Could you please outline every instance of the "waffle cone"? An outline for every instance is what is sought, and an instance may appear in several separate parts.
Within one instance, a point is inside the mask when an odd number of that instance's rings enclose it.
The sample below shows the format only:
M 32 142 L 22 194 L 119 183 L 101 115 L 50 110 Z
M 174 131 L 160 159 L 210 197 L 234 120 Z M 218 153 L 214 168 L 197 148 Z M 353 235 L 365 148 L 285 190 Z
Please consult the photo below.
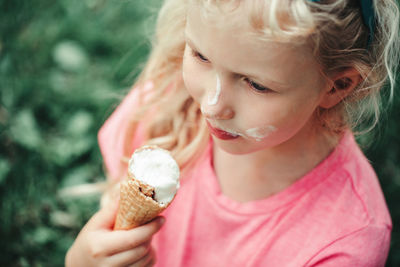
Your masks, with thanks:
M 131 174 L 129 174 L 129 178 L 121 183 L 120 188 L 120 199 L 118 211 L 114 227 L 114 230 L 128 230 L 146 223 L 153 219 L 165 209 L 169 205 L 161 205 L 150 196 L 147 195 L 154 190 L 151 186 L 142 183 Z

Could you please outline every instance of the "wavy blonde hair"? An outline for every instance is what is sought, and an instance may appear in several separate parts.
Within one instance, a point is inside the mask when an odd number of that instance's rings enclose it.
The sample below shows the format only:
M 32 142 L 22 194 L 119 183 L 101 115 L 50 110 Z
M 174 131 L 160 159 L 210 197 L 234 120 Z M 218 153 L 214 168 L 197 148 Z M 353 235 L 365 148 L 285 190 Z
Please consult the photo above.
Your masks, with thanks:
M 208 140 L 209 135 L 199 107 L 187 93 L 182 78 L 182 63 L 185 44 L 184 31 L 186 20 L 186 11 L 188 2 L 198 5 L 207 17 L 234 10 L 239 5 L 244 5 L 245 15 L 254 30 L 253 34 L 259 38 L 267 40 L 271 38 L 285 42 L 308 43 L 313 49 L 315 58 L 319 63 L 324 74 L 329 77 L 348 68 L 355 68 L 364 79 L 350 95 L 333 108 L 318 111 L 323 126 L 331 132 L 338 133 L 349 127 L 360 131 L 367 131 L 373 128 L 378 121 L 381 101 L 379 93 L 388 80 L 388 98 L 393 99 L 396 67 L 399 60 L 399 10 L 394 0 L 383 0 L 375 1 L 376 21 L 376 30 L 371 44 L 367 45 L 369 33 L 363 22 L 358 1 L 342 0 L 324 0 L 317 2 L 306 0 L 256 0 L 252 1 L 228 0 L 166 0 L 159 13 L 152 50 L 148 60 L 134 87 L 140 88 L 146 81 L 152 81 L 155 85 L 150 97 L 132 117 L 132 134 L 138 122 L 145 123 L 145 139 L 147 144 L 155 144 L 171 151 L 182 168 L 186 168 L 203 150 Z M 127 146 L 131 144 L 133 136 L 127 135 Z M 149 120 L 142 119 L 149 114 L 153 114 Z M 231 5 L 232 9 L 220 8 L 226 5 Z M 369 121 L 370 125 L 364 126 L 364 121 Z M 150 112 L 159 109 L 163 112 Z

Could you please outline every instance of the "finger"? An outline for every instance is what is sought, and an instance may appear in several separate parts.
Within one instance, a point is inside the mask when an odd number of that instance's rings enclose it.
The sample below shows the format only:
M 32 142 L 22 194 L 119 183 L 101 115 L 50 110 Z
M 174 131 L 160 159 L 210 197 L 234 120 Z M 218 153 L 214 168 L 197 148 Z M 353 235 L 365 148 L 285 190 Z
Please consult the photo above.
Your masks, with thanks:
M 103 228 L 112 229 L 112 228 L 114 224 L 118 209 L 119 203 L 119 201 L 112 201 L 107 205 L 100 210 L 94 215 L 92 217 L 89 221 L 87 226 L 93 229 L 98 229 Z
M 155 261 L 155 253 L 153 249 L 152 247 L 149 252 L 143 257 L 134 263 L 128 266 L 137 267 L 150 266 L 154 265 Z M 154 260 L 154 264 L 153 262 Z
M 124 251 L 120 253 L 115 254 L 110 257 L 109 258 L 108 262 L 113 266 L 127 266 L 135 263 L 138 262 L 148 254 L 150 253 L 151 245 L 150 247 L 150 242 L 148 242 L 135 248 L 130 250 Z
M 156 254 L 153 248 L 151 248 L 150 255 L 151 253 L 150 257 L 150 261 L 144 266 L 146 267 L 150 267 L 155 265 L 157 260 L 156 255 Z
M 157 217 L 156 219 L 144 225 L 135 228 L 130 230 L 116 230 L 109 234 L 104 237 L 104 243 L 108 244 L 110 251 L 110 255 L 135 248 L 151 240 L 152 236 L 162 227 L 163 221 L 166 220 L 162 217 Z

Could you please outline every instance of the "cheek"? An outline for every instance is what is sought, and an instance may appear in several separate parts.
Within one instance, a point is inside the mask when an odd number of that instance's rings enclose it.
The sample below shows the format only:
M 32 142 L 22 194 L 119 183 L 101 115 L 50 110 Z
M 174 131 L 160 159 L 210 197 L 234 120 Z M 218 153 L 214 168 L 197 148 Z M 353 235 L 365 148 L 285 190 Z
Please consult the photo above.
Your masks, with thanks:
M 245 130 L 248 135 L 255 137 L 259 139 L 265 136 L 269 136 L 277 134 L 283 134 L 285 135 L 297 130 L 303 126 L 310 118 L 313 112 L 313 103 L 310 105 L 288 99 L 282 99 L 280 96 L 273 99 L 272 97 L 266 101 L 260 101 L 260 103 L 254 99 L 252 102 L 247 101 L 247 106 L 240 107 L 247 112 L 242 117 L 244 124 L 248 126 Z M 251 110 L 247 107 L 251 104 Z M 243 105 L 244 105 L 244 101 L 242 101 Z
M 307 125 L 312 125 L 308 123 L 313 123 L 314 114 L 316 106 L 312 99 L 308 104 L 299 103 L 290 105 L 288 109 L 282 110 L 282 115 L 276 117 L 278 122 L 276 126 L 280 131 L 283 136 L 289 138 L 295 134 L 300 130 Z

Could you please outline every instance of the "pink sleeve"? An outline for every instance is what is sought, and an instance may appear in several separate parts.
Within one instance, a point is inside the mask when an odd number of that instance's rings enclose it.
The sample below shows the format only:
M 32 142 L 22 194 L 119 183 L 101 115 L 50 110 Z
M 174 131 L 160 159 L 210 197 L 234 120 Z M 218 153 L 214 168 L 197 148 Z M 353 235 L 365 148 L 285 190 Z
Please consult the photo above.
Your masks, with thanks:
M 314 257 L 311 260 L 306 266 L 319 267 L 338 267 L 336 266 L 347 267 L 359 266 L 368 267 L 376 267 L 385 266 L 386 261 L 390 245 L 390 235 L 391 231 L 390 227 L 380 226 L 366 226 L 366 227 L 336 240 L 323 249 Z
M 135 133 L 132 147 L 126 147 L 126 137 L 132 124 L 129 121 L 131 115 L 139 105 L 139 98 L 140 92 L 145 92 L 151 89 L 153 85 L 151 82 L 147 82 L 142 88 L 133 88 L 103 125 L 99 131 L 98 136 L 98 141 L 108 177 L 113 180 L 118 180 L 125 176 L 125 173 L 128 165 L 122 160 L 124 156 L 130 153 L 143 142 L 143 135 L 139 125 Z

